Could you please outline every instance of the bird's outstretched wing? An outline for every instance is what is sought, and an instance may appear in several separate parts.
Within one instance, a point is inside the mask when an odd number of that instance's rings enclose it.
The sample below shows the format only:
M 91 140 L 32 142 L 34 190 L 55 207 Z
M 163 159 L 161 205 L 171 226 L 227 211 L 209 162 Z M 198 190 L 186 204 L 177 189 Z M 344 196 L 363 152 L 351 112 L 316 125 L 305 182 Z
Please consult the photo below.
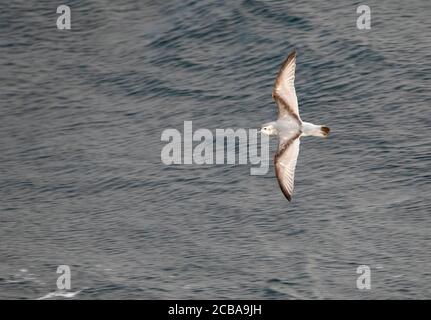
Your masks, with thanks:
M 291 115 L 300 121 L 297 97 L 294 85 L 296 64 L 296 50 L 293 50 L 286 59 L 283 63 L 275 81 L 273 90 L 272 95 L 278 106 L 279 113 L 278 118 L 282 118 L 287 115 Z
M 288 200 L 291 201 L 294 188 L 294 176 L 297 159 L 299 153 L 300 139 L 301 132 L 297 132 L 287 137 L 280 137 L 280 141 L 279 145 L 278 150 L 274 158 L 275 170 L 277 179 L 280 187 L 283 193 Z

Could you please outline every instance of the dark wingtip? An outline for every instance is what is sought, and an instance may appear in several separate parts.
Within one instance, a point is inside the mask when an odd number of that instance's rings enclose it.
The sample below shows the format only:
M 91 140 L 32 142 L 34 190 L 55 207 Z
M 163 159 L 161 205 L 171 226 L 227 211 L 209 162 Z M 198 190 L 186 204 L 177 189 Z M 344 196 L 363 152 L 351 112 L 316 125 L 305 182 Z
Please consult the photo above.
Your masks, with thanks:
M 296 48 L 294 48 L 288 56 L 288 59 L 286 60 L 291 60 L 289 59 L 295 57 L 297 52 Z
M 286 199 L 290 202 L 292 201 L 292 197 L 287 191 L 282 184 L 278 178 L 277 176 L 277 181 L 282 192 Z M 277 154 L 274 159 L 276 162 L 277 156 Z
M 280 70 L 280 73 L 284 68 L 290 61 L 296 57 L 296 49 L 295 47 L 284 61 L 282 64 L 282 66 Z
M 281 190 L 283 194 L 290 203 L 292 200 L 292 196 L 280 185 Z

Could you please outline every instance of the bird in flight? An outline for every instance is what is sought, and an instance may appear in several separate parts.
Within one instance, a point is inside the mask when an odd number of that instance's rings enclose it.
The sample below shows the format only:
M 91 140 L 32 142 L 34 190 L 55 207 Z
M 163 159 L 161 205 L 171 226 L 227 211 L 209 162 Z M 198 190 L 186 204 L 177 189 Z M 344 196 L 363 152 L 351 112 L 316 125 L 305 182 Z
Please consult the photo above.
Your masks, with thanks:
M 297 97 L 294 85 L 296 62 L 296 50 L 293 50 L 283 63 L 275 81 L 272 95 L 278 107 L 278 116 L 277 120 L 264 124 L 260 131 L 265 134 L 272 136 L 276 134 L 279 138 L 278 149 L 274 158 L 274 162 L 276 175 L 280 188 L 287 199 L 291 202 L 294 186 L 294 176 L 297 159 L 299 153 L 300 137 L 305 136 L 327 137 L 330 131 L 329 127 L 321 125 L 316 125 L 308 122 L 302 121 L 299 114 Z

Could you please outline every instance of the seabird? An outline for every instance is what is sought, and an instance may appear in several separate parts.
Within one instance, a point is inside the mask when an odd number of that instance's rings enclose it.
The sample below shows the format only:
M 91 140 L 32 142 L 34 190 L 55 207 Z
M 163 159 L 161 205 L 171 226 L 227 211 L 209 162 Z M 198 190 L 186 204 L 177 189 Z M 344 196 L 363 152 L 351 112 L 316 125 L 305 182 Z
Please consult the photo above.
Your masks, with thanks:
M 270 135 L 277 135 L 279 139 L 278 149 L 274 158 L 275 171 L 278 182 L 281 189 L 286 198 L 291 202 L 294 186 L 294 176 L 300 144 L 300 137 L 305 136 L 310 136 L 327 137 L 330 131 L 329 127 L 321 125 L 316 125 L 301 120 L 298 108 L 298 102 L 294 85 L 296 62 L 296 50 L 292 51 L 283 63 L 275 81 L 272 96 L 278 107 L 278 117 L 276 121 L 270 122 L 263 125 L 260 131 L 265 134 Z

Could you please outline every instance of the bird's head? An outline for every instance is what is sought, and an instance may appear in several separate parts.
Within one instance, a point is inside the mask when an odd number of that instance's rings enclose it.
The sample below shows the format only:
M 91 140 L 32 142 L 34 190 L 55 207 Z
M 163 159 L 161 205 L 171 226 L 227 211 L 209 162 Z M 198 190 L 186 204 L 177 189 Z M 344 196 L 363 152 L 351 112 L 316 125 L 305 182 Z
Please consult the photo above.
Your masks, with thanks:
M 276 135 L 277 134 L 277 130 L 274 125 L 273 123 L 269 123 L 262 125 L 260 132 L 270 136 L 272 135 Z

